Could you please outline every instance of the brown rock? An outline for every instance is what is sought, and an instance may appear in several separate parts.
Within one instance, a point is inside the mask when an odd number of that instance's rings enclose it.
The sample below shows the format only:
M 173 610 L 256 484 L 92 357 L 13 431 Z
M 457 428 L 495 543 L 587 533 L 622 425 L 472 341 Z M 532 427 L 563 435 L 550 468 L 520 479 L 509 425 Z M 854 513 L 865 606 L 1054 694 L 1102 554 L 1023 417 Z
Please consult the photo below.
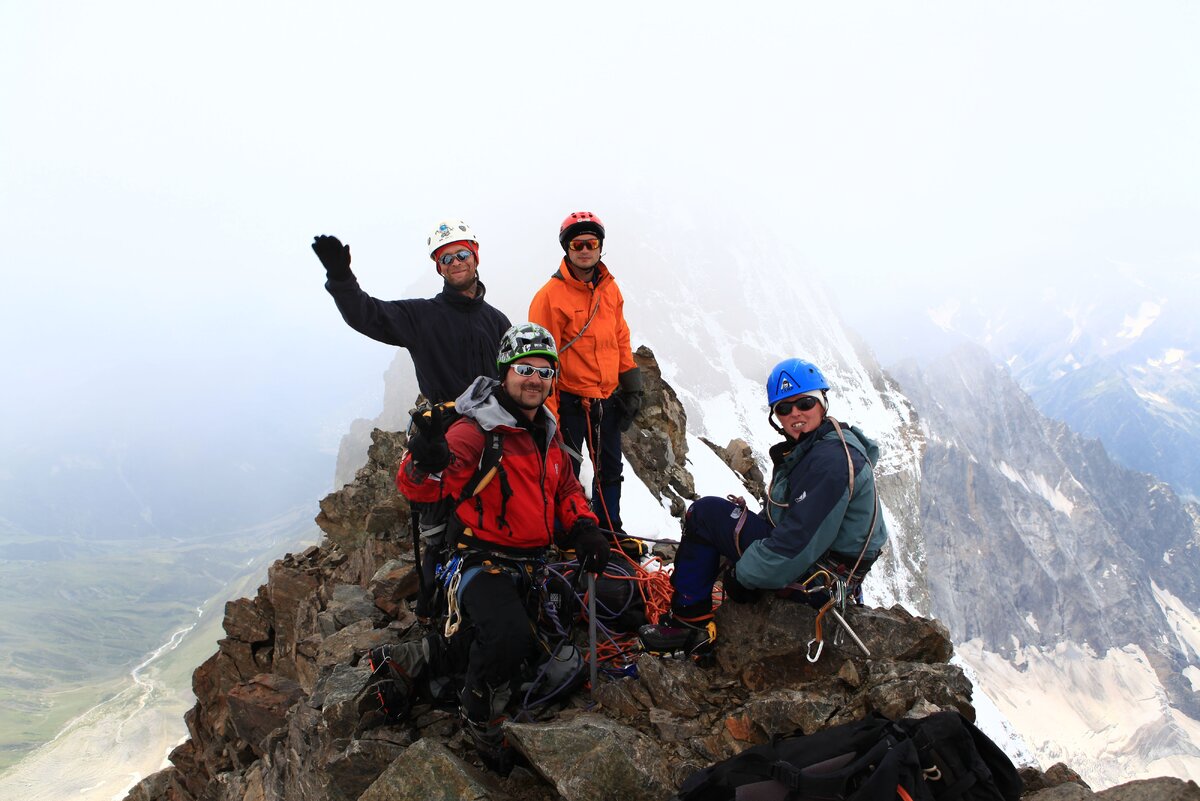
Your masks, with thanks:
M 541 724 L 505 724 L 504 729 L 510 741 L 555 788 L 564 801 L 602 801 L 606 799 L 625 801 L 659 801 L 670 796 L 675 788 L 667 767 L 668 762 L 662 750 L 652 739 L 632 728 L 595 714 L 582 714 L 569 721 L 551 721 Z
M 1200 801 L 1200 787 L 1196 782 L 1173 777 L 1160 777 L 1133 781 L 1096 793 L 1095 797 L 1104 801 Z
M 415 595 L 419 589 L 419 577 L 411 559 L 390 559 L 372 576 L 366 590 L 374 604 L 385 613 L 393 618 L 409 611 L 406 599 Z
M 481 780 L 481 776 L 442 745 L 431 739 L 423 739 L 402 752 L 372 784 L 359 797 L 359 801 L 428 801 L 432 799 L 460 799 L 464 801 L 482 801 L 501 797 L 491 793 Z
M 303 691 L 295 681 L 272 674 L 263 674 L 231 689 L 228 694 L 230 718 L 234 731 L 259 757 L 264 753 L 259 744 L 267 734 L 286 725 L 287 713 L 291 706 L 304 697 Z
M 265 613 L 253 599 L 241 598 L 226 603 L 223 627 L 228 637 L 250 644 L 270 641 L 273 637 L 272 616 Z
M 641 369 L 644 385 L 643 405 L 635 422 L 622 436 L 623 455 L 629 465 L 651 491 L 670 502 L 672 514 L 682 517 L 687 501 L 697 497 L 692 477 L 686 469 L 687 442 L 686 435 L 686 414 L 674 390 L 662 380 L 661 371 L 652 351 L 643 345 L 634 352 L 634 360 Z

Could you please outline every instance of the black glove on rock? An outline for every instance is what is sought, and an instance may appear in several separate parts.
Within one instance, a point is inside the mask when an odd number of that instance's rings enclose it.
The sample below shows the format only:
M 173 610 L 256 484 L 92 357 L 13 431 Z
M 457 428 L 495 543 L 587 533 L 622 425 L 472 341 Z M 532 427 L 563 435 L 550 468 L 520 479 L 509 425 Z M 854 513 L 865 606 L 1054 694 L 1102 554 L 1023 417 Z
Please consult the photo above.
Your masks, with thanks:
M 724 595 L 727 599 L 736 603 L 753 603 L 758 600 L 760 593 L 758 589 L 749 588 L 741 584 L 737 579 L 734 565 L 724 571 L 723 580 Z
M 450 451 L 445 436 L 445 419 L 441 408 L 435 407 L 427 414 L 417 414 L 411 419 L 416 430 L 412 432 L 409 438 L 408 448 L 414 465 L 420 471 L 431 474 L 440 472 L 446 468 L 450 461 Z
M 320 260 L 326 271 L 328 279 L 340 281 L 352 278 L 353 274 L 350 268 L 351 260 L 349 246 L 341 243 L 339 239 L 333 236 L 320 235 L 314 238 L 312 248 Z
M 641 372 L 638 366 L 619 374 L 619 385 L 614 395 L 620 410 L 619 428 L 623 432 L 630 428 L 642 405 L 643 399 L 643 382 Z
M 604 535 L 596 524 L 590 520 L 581 519 L 573 525 L 571 532 L 577 557 L 582 569 L 598 574 L 602 573 L 609 562 L 611 545 L 608 537 Z
M 643 392 L 625 392 L 618 389 L 614 395 L 620 410 L 619 429 L 624 432 L 629 430 L 642 405 L 643 397 Z

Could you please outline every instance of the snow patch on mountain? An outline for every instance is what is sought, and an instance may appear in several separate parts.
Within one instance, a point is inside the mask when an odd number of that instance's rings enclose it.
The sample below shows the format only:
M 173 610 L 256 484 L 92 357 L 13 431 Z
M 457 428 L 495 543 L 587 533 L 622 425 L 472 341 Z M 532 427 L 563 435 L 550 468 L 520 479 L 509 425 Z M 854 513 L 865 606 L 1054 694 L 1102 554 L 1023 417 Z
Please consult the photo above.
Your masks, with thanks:
M 1200 780 L 1200 751 L 1187 741 L 1200 742 L 1200 724 L 1171 708 L 1145 653 L 1137 646 L 1116 647 L 1100 655 L 1087 646 L 1064 642 L 1052 649 L 1021 647 L 1012 662 L 983 648 L 982 641 L 977 639 L 955 646 L 958 654 L 975 672 L 1002 716 L 1021 732 L 1042 768 L 1061 761 L 1076 769 L 1095 790 L 1132 779 L 1168 775 Z
M 1150 301 L 1145 301 L 1140 304 L 1136 313 L 1132 316 L 1126 315 L 1122 321 L 1122 325 L 1116 336 L 1121 339 L 1136 340 L 1158 319 L 1162 312 L 1162 308 L 1160 304 Z
M 950 663 L 959 666 L 973 686 L 972 703 L 976 713 L 975 725 L 997 744 L 1017 766 L 1034 765 L 1038 763 L 1037 756 L 1025 740 L 1000 710 L 993 699 L 981 688 L 978 676 L 972 666 L 964 661 L 958 652 L 951 658 Z
M 654 494 L 633 470 L 627 468 L 623 474 L 621 505 L 621 515 L 630 534 L 635 536 L 656 539 L 678 540 L 680 535 L 679 521 L 670 514 L 669 503 L 661 500 Z M 591 484 L 590 465 L 585 461 L 580 477 L 585 490 L 590 493 Z
M 1152 580 L 1151 586 L 1154 597 L 1164 614 L 1172 631 L 1178 640 L 1181 649 L 1185 654 L 1190 650 L 1193 656 L 1200 659 L 1200 618 L 1179 598 Z
M 1019 485 L 1032 494 L 1036 494 L 1045 500 L 1056 510 L 1070 517 L 1076 505 L 1056 487 L 1052 487 L 1045 477 L 1034 472 L 1026 479 L 1014 468 L 1005 462 L 1001 461 L 996 464 L 996 469 L 1008 480 Z
M 948 332 L 954 330 L 954 320 L 962 305 L 956 300 L 949 300 L 940 306 L 928 308 L 927 312 L 929 319 L 939 328 Z
M 1159 369 L 1172 366 L 1182 366 L 1181 364 L 1186 358 L 1189 352 L 1179 348 L 1167 348 L 1161 358 L 1151 358 L 1147 359 L 1147 365 L 1153 369 Z
M 748 509 L 756 513 L 762 509 L 759 499 L 748 493 L 736 475 L 714 451 L 694 434 L 687 433 L 688 451 L 687 464 L 698 491 L 705 495 L 715 495 L 721 497 L 729 495 L 741 496 L 745 499 Z M 676 530 L 680 522 L 675 521 Z
M 1165 410 L 1179 411 L 1179 407 L 1168 399 L 1160 394 L 1156 393 L 1136 384 L 1132 384 L 1131 387 L 1135 394 L 1149 406 Z

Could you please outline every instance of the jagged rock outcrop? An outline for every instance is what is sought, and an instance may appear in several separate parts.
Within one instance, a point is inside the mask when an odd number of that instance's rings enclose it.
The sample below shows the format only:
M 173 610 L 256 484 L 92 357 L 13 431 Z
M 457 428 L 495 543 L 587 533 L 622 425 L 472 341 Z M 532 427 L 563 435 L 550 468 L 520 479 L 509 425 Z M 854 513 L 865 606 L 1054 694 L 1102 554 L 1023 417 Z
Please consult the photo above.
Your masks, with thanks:
M 766 480 L 759 466 L 752 448 L 748 443 L 741 439 L 734 438 L 724 447 L 712 442 L 701 436 L 701 440 L 713 450 L 732 471 L 738 475 L 746 489 L 753 497 L 760 498 L 765 496 L 766 490 Z
M 643 344 L 634 353 L 634 360 L 641 369 L 644 385 L 643 404 L 636 423 L 622 435 L 623 454 L 630 466 L 651 490 L 670 503 L 672 514 L 681 517 L 688 502 L 697 497 L 693 479 L 686 467 L 687 442 L 686 437 L 686 415 L 675 391 L 664 381 L 653 352 Z
M 952 648 L 944 626 L 901 609 L 852 608 L 848 619 L 870 656 L 851 641 L 838 643 L 829 620 L 820 660 L 808 661 L 816 614 L 807 607 L 771 596 L 747 605 L 726 604 L 716 612 L 721 644 L 712 665 L 640 655 L 634 677 L 602 680 L 590 694 L 579 693 L 542 721 L 506 723 L 507 736 L 525 763 L 505 780 L 482 770 L 453 709 L 419 702 L 402 723 L 389 722 L 379 710 L 363 655 L 372 647 L 418 637 L 422 632 L 407 603 L 416 588 L 405 502 L 394 492 L 393 479 L 403 448 L 403 435 L 376 430 L 366 463 L 352 483 L 322 500 L 318 521 L 327 536 L 321 544 L 277 561 L 254 599 L 235 600 L 226 606 L 225 637 L 193 677 L 196 705 L 186 716 L 190 738 L 171 753 L 172 766 L 138 784 L 128 797 L 137 801 L 340 801 L 414 798 L 636 800 L 668 798 L 689 773 L 783 732 L 820 729 L 877 711 L 896 717 L 951 707 L 972 716 L 970 685 L 958 667 L 948 664 Z M 680 500 L 693 490 L 681 477 L 684 419 L 676 399 L 654 374 L 661 391 L 649 390 L 648 419 L 663 425 L 642 439 L 658 443 L 631 462 L 646 483 Z

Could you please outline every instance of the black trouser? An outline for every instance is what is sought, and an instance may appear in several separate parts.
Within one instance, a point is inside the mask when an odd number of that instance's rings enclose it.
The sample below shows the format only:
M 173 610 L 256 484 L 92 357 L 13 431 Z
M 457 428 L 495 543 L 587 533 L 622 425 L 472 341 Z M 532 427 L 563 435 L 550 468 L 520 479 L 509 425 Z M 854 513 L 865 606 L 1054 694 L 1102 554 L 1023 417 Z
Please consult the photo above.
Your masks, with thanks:
M 623 461 L 620 422 L 620 410 L 614 397 L 589 400 L 587 410 L 583 404 L 584 399 L 571 393 L 559 391 L 559 421 L 563 437 L 568 445 L 582 455 L 587 450 L 593 462 L 592 508 L 599 519 L 600 526 L 612 530 L 620 530 L 622 526 L 620 510 Z M 581 465 L 573 460 L 574 472 L 578 478 Z
M 519 673 L 523 662 L 536 660 L 539 655 L 539 642 L 526 603 L 529 590 L 529 582 L 509 569 L 498 569 L 494 573 L 485 567 L 472 575 L 460 592 L 459 604 L 470 627 L 461 633 L 470 638 L 468 662 L 462 699 L 463 711 L 469 719 L 484 723 L 498 716 L 509 698 L 509 684 Z

